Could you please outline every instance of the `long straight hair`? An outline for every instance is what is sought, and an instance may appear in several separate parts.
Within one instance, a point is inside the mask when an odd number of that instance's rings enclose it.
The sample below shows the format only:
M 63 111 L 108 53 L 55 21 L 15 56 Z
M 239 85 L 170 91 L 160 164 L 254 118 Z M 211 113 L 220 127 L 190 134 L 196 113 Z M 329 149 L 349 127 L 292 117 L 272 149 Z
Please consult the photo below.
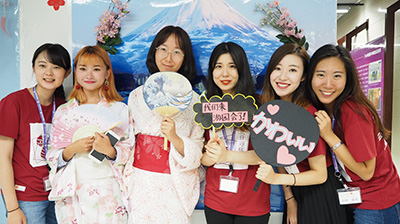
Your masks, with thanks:
M 261 99 L 262 103 L 265 103 L 272 100 L 281 99 L 276 93 L 271 84 L 270 77 L 272 73 L 281 60 L 286 56 L 292 54 L 298 56 L 302 61 L 304 69 L 303 71 L 302 78 L 305 78 L 308 65 L 310 57 L 304 47 L 298 45 L 294 43 L 289 43 L 283 45 L 276 50 L 271 57 L 269 62 L 264 80 L 263 90 L 263 94 Z M 311 104 L 307 98 L 305 86 L 302 82 L 298 87 L 292 94 L 291 98 L 292 102 L 304 108 L 310 104 Z
M 87 46 L 81 49 L 77 54 L 74 60 L 74 72 L 76 72 L 76 67 L 79 61 L 85 62 L 94 61 L 102 61 L 106 66 L 108 74 L 109 72 L 108 83 L 108 90 L 106 90 L 105 82 L 100 90 L 100 94 L 109 102 L 120 101 L 124 100 L 118 93 L 115 86 L 114 75 L 112 70 L 111 61 L 106 51 L 101 47 L 96 45 L 94 46 Z M 70 99 L 76 98 L 80 103 L 84 103 L 88 101 L 82 87 L 78 89 L 74 87 L 68 98 Z M 76 76 L 74 81 L 76 85 L 78 84 Z
M 66 72 L 70 72 L 71 66 L 71 58 L 69 53 L 63 46 L 59 44 L 46 43 L 38 47 L 34 53 L 32 60 L 32 64 L 33 68 L 35 66 L 35 62 L 40 53 L 45 52 L 45 56 L 46 60 L 53 64 L 54 64 L 63 68 Z M 55 90 L 54 95 L 63 99 L 65 99 L 65 94 L 64 90 L 63 85 L 61 85 Z
M 376 110 L 372 103 L 367 98 L 364 94 L 361 88 L 356 67 L 352 58 L 347 49 L 339 45 L 327 44 L 318 49 L 313 55 L 310 61 L 309 71 L 307 73 L 306 84 L 307 93 L 313 105 L 320 110 L 326 110 L 325 106 L 320 101 L 312 89 L 312 81 L 316 67 L 320 61 L 331 57 L 335 57 L 339 59 L 343 62 L 346 72 L 346 83 L 343 91 L 334 101 L 333 112 L 341 137 L 343 137 L 343 132 L 340 120 L 342 115 L 340 110 L 343 103 L 347 100 L 353 101 L 357 106 L 357 108 L 352 108 L 352 110 L 361 115 L 366 120 L 367 120 L 362 111 L 363 106 L 369 111 L 370 111 L 374 119 L 375 124 L 377 128 L 376 132 L 381 132 L 384 138 L 388 139 L 391 132 L 384 128 Z

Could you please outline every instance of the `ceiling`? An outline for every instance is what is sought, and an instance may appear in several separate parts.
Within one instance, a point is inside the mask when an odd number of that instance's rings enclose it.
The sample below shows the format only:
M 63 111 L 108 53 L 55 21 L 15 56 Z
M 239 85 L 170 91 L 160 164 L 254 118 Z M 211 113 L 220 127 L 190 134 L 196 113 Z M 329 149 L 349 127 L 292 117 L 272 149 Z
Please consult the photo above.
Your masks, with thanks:
M 359 7 L 364 3 L 360 0 L 337 0 L 337 6 L 338 10 L 340 8 L 351 10 L 351 8 L 355 7 Z M 337 19 L 339 19 L 344 13 L 337 12 Z

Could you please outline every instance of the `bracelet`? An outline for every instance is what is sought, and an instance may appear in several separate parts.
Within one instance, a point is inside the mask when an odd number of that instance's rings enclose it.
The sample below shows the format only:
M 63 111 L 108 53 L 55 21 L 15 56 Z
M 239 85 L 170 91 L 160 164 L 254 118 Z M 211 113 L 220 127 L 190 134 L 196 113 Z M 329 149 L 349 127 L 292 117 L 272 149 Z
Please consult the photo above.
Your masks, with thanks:
M 296 179 L 295 174 L 292 173 L 294 180 L 294 182 L 292 186 L 295 186 L 296 182 Z
M 18 206 L 18 207 L 14 209 L 9 211 L 7 209 L 7 213 L 11 213 L 18 210 L 19 208 L 20 210 L 20 206 Z
M 286 202 L 294 198 L 294 196 L 292 196 L 287 199 L 285 199 Z
M 335 145 L 331 148 L 332 150 L 333 151 L 340 147 L 343 143 L 341 140 L 340 142 Z

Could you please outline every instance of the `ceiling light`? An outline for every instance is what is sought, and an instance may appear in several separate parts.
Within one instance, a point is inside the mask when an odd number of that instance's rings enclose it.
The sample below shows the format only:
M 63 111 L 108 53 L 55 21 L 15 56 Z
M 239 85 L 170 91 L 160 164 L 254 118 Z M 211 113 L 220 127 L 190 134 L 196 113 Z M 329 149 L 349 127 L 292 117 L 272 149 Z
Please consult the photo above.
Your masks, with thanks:
M 337 8 L 336 13 L 348 13 L 349 10 L 347 9 L 338 9 Z
M 337 13 L 349 13 L 347 12 L 351 9 L 350 8 L 349 6 L 342 5 L 341 5 L 337 6 L 336 14 Z
M 378 12 L 385 13 L 387 12 L 387 9 L 383 9 L 379 7 L 378 10 Z

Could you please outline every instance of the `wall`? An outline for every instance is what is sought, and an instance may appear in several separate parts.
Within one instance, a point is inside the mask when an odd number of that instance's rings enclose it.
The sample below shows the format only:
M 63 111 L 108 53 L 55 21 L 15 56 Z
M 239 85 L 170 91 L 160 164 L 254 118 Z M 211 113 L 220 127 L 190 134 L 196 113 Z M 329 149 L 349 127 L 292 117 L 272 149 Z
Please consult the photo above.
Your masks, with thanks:
M 57 43 L 61 44 L 70 52 L 72 52 L 72 42 L 71 7 L 71 1 L 66 1 L 66 6 L 61 6 L 58 11 L 47 5 L 47 1 L 39 0 L 20 0 L 19 2 L 16 0 L 11 0 L 12 4 L 18 4 L 20 5 L 19 10 L 20 40 L 19 44 L 16 48 L 20 50 L 20 80 L 6 78 L 5 75 L 12 75 L 10 74 L 2 74 L 0 79 L 8 81 L 6 83 L 1 82 L 2 89 L 7 86 L 11 86 L 14 88 L 3 92 L 1 92 L 0 99 L 4 97 L 9 93 L 18 90 L 18 88 L 32 87 L 35 83 L 35 78 L 33 75 L 31 61 L 33 54 L 37 47 L 46 42 Z M 6 223 L 4 205 L 0 200 L 0 223 Z M 69 92 L 72 87 L 72 74 L 64 83 L 65 89 Z
M 361 32 L 356 36 L 352 38 L 352 43 L 353 49 L 360 45 L 375 39 L 385 34 L 385 12 L 379 12 L 380 9 L 385 9 L 399 0 L 382 0 L 378 1 L 362 1 L 366 4 L 363 6 L 353 6 L 350 11 L 339 19 L 337 23 L 337 37 L 338 39 L 344 36 L 358 26 L 362 24 L 369 18 L 369 27 L 368 31 L 365 30 Z M 393 97 L 392 134 L 392 153 L 397 167 L 400 167 L 400 27 L 400 11 L 397 11 L 395 19 L 395 33 L 394 66 Z
M 18 1 L 14 0 L 16 1 L 10 2 L 2 7 L 1 13 L 2 17 L 4 16 L 5 25 L 4 30 L 2 28 L 0 31 L 0 39 L 2 44 L 0 52 L 0 86 L 1 84 L 0 93 L 0 99 L 3 97 L 19 88 L 20 84 L 19 59 L 19 28 L 19 18 Z
M 61 44 L 72 54 L 72 40 L 71 5 L 71 1 L 65 1 L 66 6 L 61 6 L 57 12 L 51 7 L 47 5 L 47 1 L 37 0 L 24 1 L 20 0 L 20 46 L 21 58 L 20 62 L 21 68 L 20 67 L 21 75 L 21 88 L 30 87 L 35 84 L 35 78 L 32 78 L 32 74 L 31 59 L 34 52 L 41 44 L 48 42 Z M 66 90 L 72 88 L 72 76 L 69 76 L 67 80 L 63 83 Z

